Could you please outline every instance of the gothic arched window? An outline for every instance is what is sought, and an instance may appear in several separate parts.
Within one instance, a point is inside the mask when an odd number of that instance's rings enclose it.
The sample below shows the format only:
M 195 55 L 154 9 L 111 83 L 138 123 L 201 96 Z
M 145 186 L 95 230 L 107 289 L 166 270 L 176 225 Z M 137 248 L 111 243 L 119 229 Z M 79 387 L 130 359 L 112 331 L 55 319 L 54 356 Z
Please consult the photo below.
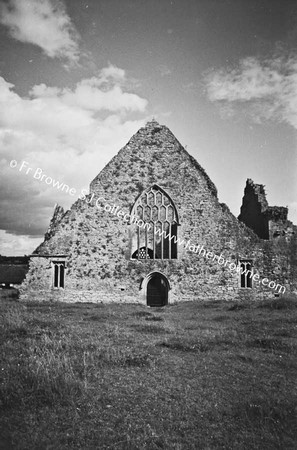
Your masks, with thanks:
M 142 193 L 134 204 L 131 215 L 131 224 L 133 224 L 132 243 L 132 259 L 177 259 L 177 236 L 178 216 L 176 208 L 173 202 L 166 192 L 159 187 L 154 185 Z

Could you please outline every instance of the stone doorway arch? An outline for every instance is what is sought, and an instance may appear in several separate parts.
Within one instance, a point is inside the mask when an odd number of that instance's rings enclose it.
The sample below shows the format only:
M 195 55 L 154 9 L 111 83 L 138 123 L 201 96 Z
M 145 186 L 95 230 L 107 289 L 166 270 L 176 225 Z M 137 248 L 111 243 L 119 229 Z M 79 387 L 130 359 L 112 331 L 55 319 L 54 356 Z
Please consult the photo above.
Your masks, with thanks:
M 154 307 L 160 307 L 164 306 L 168 304 L 168 294 L 170 287 L 168 280 L 165 275 L 159 272 L 151 272 L 143 281 L 143 286 L 142 286 L 146 301 L 147 306 Z

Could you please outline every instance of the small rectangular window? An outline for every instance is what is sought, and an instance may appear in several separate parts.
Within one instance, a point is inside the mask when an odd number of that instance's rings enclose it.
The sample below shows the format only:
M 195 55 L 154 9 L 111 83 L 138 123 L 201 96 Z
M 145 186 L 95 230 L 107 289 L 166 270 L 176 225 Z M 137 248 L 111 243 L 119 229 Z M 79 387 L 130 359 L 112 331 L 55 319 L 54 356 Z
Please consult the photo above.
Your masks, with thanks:
M 253 275 L 252 266 L 252 261 L 250 260 L 241 260 L 239 261 L 240 267 L 240 287 L 243 288 L 252 288 L 252 279 Z
M 53 272 L 53 287 L 56 288 L 64 288 L 65 268 L 65 261 L 54 261 L 52 262 Z

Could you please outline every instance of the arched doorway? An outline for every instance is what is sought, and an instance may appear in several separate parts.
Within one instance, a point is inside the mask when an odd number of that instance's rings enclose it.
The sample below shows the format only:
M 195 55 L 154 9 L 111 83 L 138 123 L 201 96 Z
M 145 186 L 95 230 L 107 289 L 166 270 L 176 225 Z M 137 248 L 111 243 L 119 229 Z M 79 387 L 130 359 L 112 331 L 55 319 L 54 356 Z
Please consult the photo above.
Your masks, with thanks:
M 149 275 L 147 283 L 146 296 L 147 301 L 147 305 L 153 307 L 160 307 L 164 306 L 168 304 L 168 293 L 169 285 L 168 281 L 166 277 L 160 273 L 156 272 Z

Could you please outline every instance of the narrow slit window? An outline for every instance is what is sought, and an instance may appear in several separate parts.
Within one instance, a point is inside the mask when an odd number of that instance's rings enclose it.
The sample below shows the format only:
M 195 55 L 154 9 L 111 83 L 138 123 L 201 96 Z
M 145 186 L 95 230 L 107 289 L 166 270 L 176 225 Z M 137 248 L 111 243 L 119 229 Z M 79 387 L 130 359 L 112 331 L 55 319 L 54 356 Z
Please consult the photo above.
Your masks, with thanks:
M 52 262 L 53 272 L 53 287 L 56 288 L 64 288 L 65 274 L 65 262 L 58 261 L 54 261 Z
M 252 288 L 252 278 L 253 274 L 252 267 L 252 261 L 248 260 L 240 260 L 239 265 L 240 263 L 240 287 L 243 288 Z

